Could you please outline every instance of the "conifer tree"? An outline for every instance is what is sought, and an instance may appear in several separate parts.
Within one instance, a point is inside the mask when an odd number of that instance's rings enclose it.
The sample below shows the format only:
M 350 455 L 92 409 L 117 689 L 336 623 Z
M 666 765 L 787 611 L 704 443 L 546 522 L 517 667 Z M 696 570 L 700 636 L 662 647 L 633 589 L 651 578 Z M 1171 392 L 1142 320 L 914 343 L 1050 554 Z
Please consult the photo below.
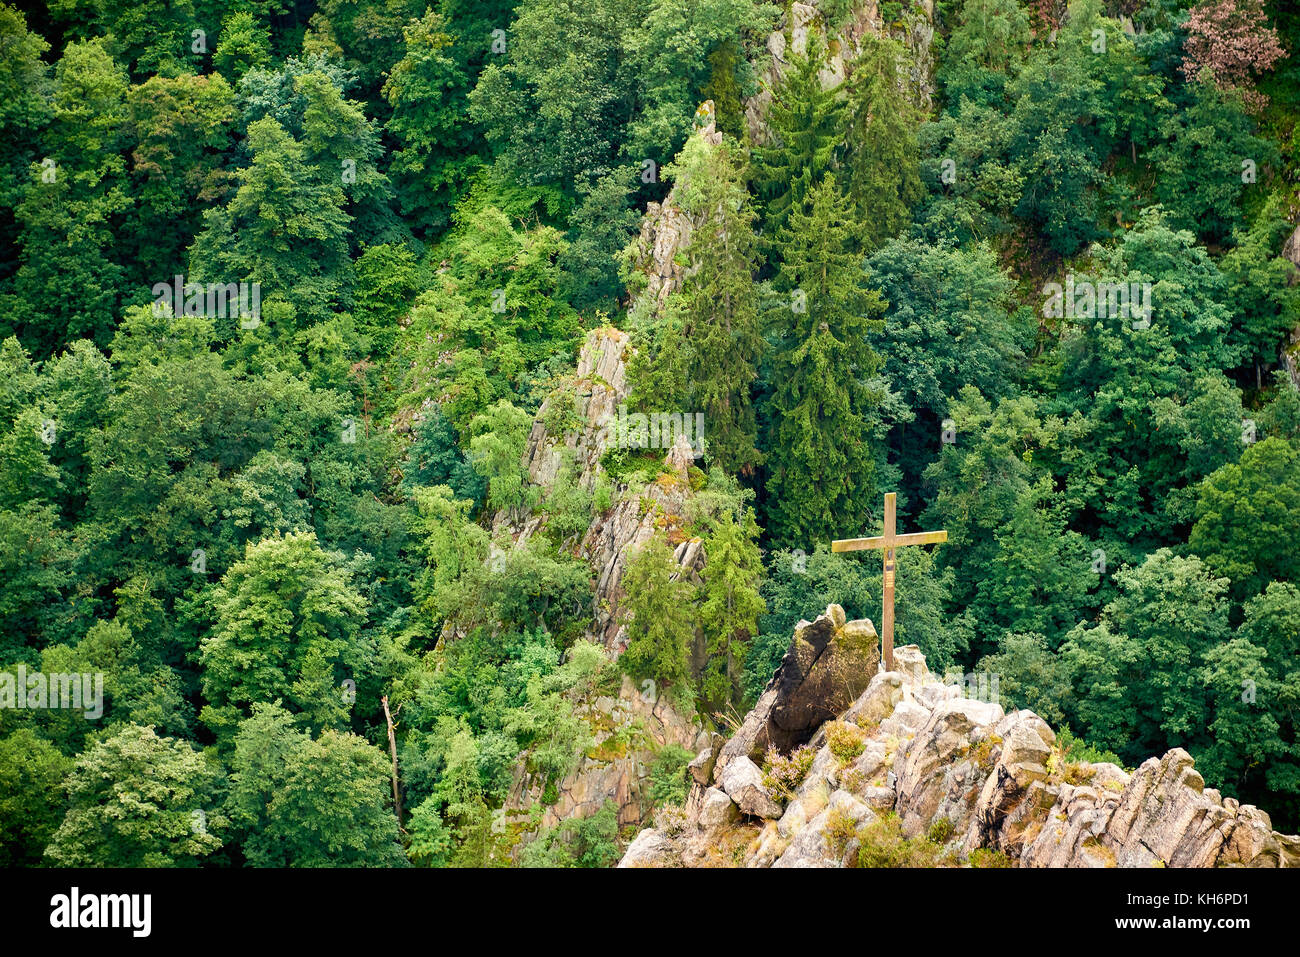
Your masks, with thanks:
M 765 612 L 766 605 L 758 590 L 763 571 L 761 555 L 756 542 L 759 530 L 751 509 L 745 509 L 739 520 L 725 512 L 705 544 L 706 563 L 703 573 L 703 602 L 700 612 L 705 638 L 706 661 L 701 683 L 702 710 L 712 710 L 739 699 L 741 676 L 749 640 L 758 632 L 758 616 Z
M 922 196 L 916 133 L 920 118 L 902 82 L 906 52 L 898 41 L 868 34 L 850 80 L 849 106 L 850 118 L 846 145 L 847 189 L 860 213 L 866 246 L 872 249 L 898 234 L 909 220 L 911 208 Z
M 787 70 L 773 91 L 768 116 L 770 143 L 756 150 L 756 185 L 764 206 L 764 233 L 769 236 L 777 236 L 824 173 L 833 169 L 844 138 L 845 101 L 838 86 L 824 89 L 820 74 L 824 61 L 824 52 L 817 34 L 809 33 L 806 53 L 791 53 Z
M 877 373 L 878 359 L 867 340 L 867 333 L 880 327 L 885 304 L 878 292 L 870 288 L 858 254 L 851 202 L 829 175 L 809 193 L 808 207 L 791 211 L 790 226 L 779 239 L 782 263 L 774 284 L 778 297 L 771 338 L 776 342 L 770 378 L 772 388 L 767 417 L 769 472 L 767 484 L 767 526 L 777 543 L 807 547 L 846 528 L 859 527 L 875 501 L 874 462 L 868 438 L 883 395 L 869 382 Z
M 646 542 L 629 563 L 625 576 L 628 645 L 620 660 L 621 667 L 636 680 L 649 679 L 687 699 L 691 675 L 690 654 L 695 632 L 692 602 L 694 589 L 689 582 L 673 579 L 680 570 L 667 543 L 662 538 L 656 537 Z
M 757 260 L 754 216 L 744 184 L 743 159 L 736 148 L 726 143 L 712 148 L 701 138 L 693 138 L 685 147 L 677 166 L 682 204 L 688 213 L 706 217 L 693 233 L 687 253 L 689 276 L 680 295 L 671 300 L 666 326 L 676 335 L 673 343 L 664 342 L 658 353 L 660 361 L 680 364 L 680 382 L 684 390 L 682 412 L 703 412 L 708 457 L 730 471 L 748 473 L 758 462 L 755 415 L 750 392 L 763 342 L 760 330 L 758 294 L 754 279 Z

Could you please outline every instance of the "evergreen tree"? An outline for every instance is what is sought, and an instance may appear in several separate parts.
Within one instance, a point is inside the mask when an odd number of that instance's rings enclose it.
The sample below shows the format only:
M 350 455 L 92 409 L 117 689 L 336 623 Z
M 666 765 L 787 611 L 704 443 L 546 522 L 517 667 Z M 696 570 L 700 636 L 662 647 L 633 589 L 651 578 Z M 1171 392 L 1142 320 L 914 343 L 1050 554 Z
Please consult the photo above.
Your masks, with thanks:
M 862 525 L 864 517 L 874 512 L 877 495 L 872 439 L 882 395 L 881 385 L 873 382 L 879 361 L 868 340 L 869 333 L 880 328 L 885 305 L 878 292 L 870 288 L 859 257 L 851 203 L 829 175 L 809 193 L 807 210 L 795 209 L 779 241 L 782 262 L 774 284 L 777 300 L 771 325 L 774 350 L 770 375 L 771 394 L 767 409 L 767 527 L 776 542 L 805 548 Z
M 628 640 L 626 649 L 619 660 L 620 666 L 636 680 L 649 679 L 656 682 L 661 692 L 667 691 L 680 701 L 689 701 L 692 687 L 691 654 L 695 639 L 694 586 L 679 578 L 681 570 L 674 560 L 672 551 L 662 538 L 655 536 L 647 541 L 630 560 L 623 580 L 626 596 L 623 606 Z
M 767 122 L 771 143 L 755 148 L 755 177 L 758 194 L 763 203 L 763 233 L 771 241 L 779 237 L 791 219 L 826 173 L 835 167 L 845 136 L 846 103 L 839 86 L 825 88 L 820 74 L 825 65 L 823 43 L 815 32 L 810 30 L 805 53 L 792 52 L 785 72 L 772 90 Z
M 732 472 L 749 473 L 758 462 L 755 415 L 750 393 L 764 343 L 760 329 L 753 216 L 738 154 L 727 142 L 713 148 L 698 136 L 690 140 L 675 165 L 664 172 L 677 178 L 680 203 L 689 215 L 702 217 L 685 252 L 689 263 L 681 292 L 671 300 L 656 352 L 659 363 L 671 363 L 678 375 L 665 371 L 667 382 L 676 379 L 683 391 L 678 396 L 662 395 L 663 408 L 675 408 L 678 400 L 683 413 L 703 412 L 708 459 Z
M 749 641 L 757 632 L 758 618 L 767 608 L 759 592 L 759 584 L 763 571 L 760 552 L 756 542 L 759 531 L 751 509 L 744 509 L 739 519 L 725 512 L 705 542 L 705 562 L 700 618 L 705 640 L 705 659 L 699 694 L 702 712 L 710 713 L 739 700 L 741 688 L 741 670 L 745 660 Z
M 899 233 L 910 220 L 911 209 L 922 196 L 916 131 L 921 116 L 913 105 L 905 85 L 907 66 L 905 48 L 895 39 L 867 34 L 849 81 L 848 112 L 850 116 L 846 144 L 847 189 L 859 211 L 865 245 L 872 250 Z
M 744 141 L 749 136 L 743 99 L 737 76 L 738 69 L 749 64 L 744 58 L 740 45 L 733 39 L 728 39 L 716 47 L 709 55 L 709 79 L 702 91 L 704 97 L 713 101 L 716 128 L 737 140 Z

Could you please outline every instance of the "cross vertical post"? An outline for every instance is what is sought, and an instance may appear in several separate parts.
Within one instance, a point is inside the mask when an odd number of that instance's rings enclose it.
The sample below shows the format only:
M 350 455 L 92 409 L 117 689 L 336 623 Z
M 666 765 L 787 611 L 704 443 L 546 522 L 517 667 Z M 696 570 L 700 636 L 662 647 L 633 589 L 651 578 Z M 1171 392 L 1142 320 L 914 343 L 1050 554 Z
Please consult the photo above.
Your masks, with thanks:
M 946 530 L 906 534 L 901 536 L 896 533 L 896 493 L 887 493 L 884 498 L 883 536 L 860 539 L 836 540 L 832 542 L 832 551 L 836 553 L 869 549 L 878 549 L 882 551 L 883 564 L 881 629 L 882 657 L 886 671 L 894 670 L 893 646 L 894 618 L 895 572 L 896 548 L 902 546 L 944 543 L 948 540 Z
M 884 537 L 887 543 L 883 549 L 882 608 L 882 651 L 887 671 L 894 671 L 893 648 L 895 573 L 895 547 L 893 543 L 896 537 L 896 493 L 887 493 L 884 498 L 884 518 L 883 527 Z

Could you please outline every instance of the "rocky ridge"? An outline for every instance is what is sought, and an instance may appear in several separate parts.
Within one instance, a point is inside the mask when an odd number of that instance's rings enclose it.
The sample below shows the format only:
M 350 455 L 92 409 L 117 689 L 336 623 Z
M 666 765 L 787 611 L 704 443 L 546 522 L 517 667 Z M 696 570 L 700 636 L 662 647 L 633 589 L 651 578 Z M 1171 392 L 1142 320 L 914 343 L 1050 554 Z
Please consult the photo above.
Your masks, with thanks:
M 505 822 L 515 824 L 526 820 L 529 808 L 546 805 L 539 826 L 550 827 L 565 819 L 593 815 L 608 799 L 616 802 L 620 825 L 639 824 L 649 806 L 647 782 L 651 765 L 662 749 L 673 745 L 694 751 L 702 747 L 703 730 L 693 716 L 684 716 L 665 700 L 624 680 L 618 697 L 599 698 L 581 711 L 598 740 L 558 786 L 558 799 L 547 806 L 540 783 L 522 770 L 517 772 L 505 810 Z M 626 630 L 622 622 L 623 574 L 637 549 L 659 531 L 673 546 L 679 576 L 698 576 L 705 559 L 702 542 L 684 531 L 687 503 L 694 493 L 692 449 L 683 441 L 666 453 L 659 474 L 644 486 L 614 483 L 610 507 L 595 511 L 588 527 L 572 544 L 573 553 L 589 561 L 595 581 L 595 598 L 588 638 L 604 646 L 613 658 L 626 648 Z M 590 492 L 605 475 L 600 461 L 613 444 L 612 424 L 627 396 L 626 364 L 630 348 L 627 334 L 609 326 L 590 331 L 583 345 L 573 384 L 544 401 L 530 432 L 523 463 L 531 482 L 547 490 L 554 488 L 561 470 L 571 468 L 573 481 Z M 494 523 L 494 539 L 509 536 L 516 546 L 543 527 L 544 511 L 510 522 L 501 514 Z M 571 403 L 575 418 L 561 417 L 571 428 L 552 428 L 558 403 Z
M 1268 814 L 1206 787 L 1188 752 L 1176 748 L 1130 772 L 1110 763 L 1069 763 L 1047 722 L 1029 710 L 1006 712 L 999 703 L 973 700 L 930 673 L 917 646 L 897 648 L 893 672 L 861 671 L 866 688 L 845 700 L 854 683 L 821 684 L 816 669 L 800 670 L 801 645 L 820 646 L 821 668 L 843 672 L 878 661 L 871 622 L 845 622 L 843 610 L 833 604 L 814 622 L 801 622 L 780 670 L 731 740 L 711 739 L 688 768 L 693 784 L 684 811 L 638 833 L 618 866 L 838 867 L 857 863 L 868 826 L 893 813 L 905 839 L 933 838 L 951 864 L 967 863 L 975 851 L 996 852 L 1010 865 L 1025 867 L 1300 867 L 1300 837 L 1274 832 Z M 806 741 L 806 771 L 783 799 L 778 782 L 759 768 L 763 752 L 789 760 Z M 844 703 L 816 728 L 810 727 L 812 701 Z M 802 712 L 802 722 L 782 717 Z
M 621 622 L 622 580 L 628 562 L 642 544 L 659 532 L 673 545 L 678 576 L 698 577 L 706 558 L 701 540 L 687 534 L 685 517 L 695 489 L 690 448 L 680 443 L 666 454 L 660 474 L 643 487 L 615 484 L 610 508 L 595 511 L 588 528 L 571 543 L 572 552 L 590 562 L 595 580 L 593 619 L 588 636 L 616 658 L 626 647 L 626 630 Z M 606 477 L 600 461 L 613 445 L 612 425 L 628 397 L 627 365 L 632 349 L 630 335 L 607 325 L 587 333 L 572 382 L 543 402 L 529 434 L 523 463 L 531 483 L 546 491 L 554 489 L 565 469 L 576 484 L 590 492 Z M 607 798 L 618 803 L 621 823 L 640 822 L 645 807 L 642 783 L 657 752 L 671 743 L 698 751 L 703 730 L 662 701 L 652 704 L 653 716 L 640 714 L 639 693 L 626 684 L 617 701 L 598 702 L 589 712 L 592 726 L 604 742 L 649 717 L 652 733 L 633 736 L 634 745 L 617 750 L 598 745 L 559 786 L 560 801 L 545 811 L 543 824 L 596 812 Z M 678 202 L 679 181 L 661 203 L 649 203 L 638 234 L 626 251 L 634 301 L 628 313 L 632 324 L 658 312 L 686 277 L 685 252 L 696 224 Z M 847 58 L 868 31 L 898 33 L 917 58 L 917 74 L 911 81 L 922 97 L 929 95 L 932 0 L 911 0 L 900 24 L 885 25 L 875 2 L 856 3 L 847 22 L 839 26 L 824 81 L 830 84 L 844 79 Z M 826 30 L 825 18 L 815 4 L 794 3 L 766 43 L 767 61 L 759 64 L 764 88 L 775 82 L 785 67 L 787 45 L 802 51 L 812 26 Z M 493 537 L 521 544 L 545 524 L 545 511 L 519 516 L 498 515 L 493 523 Z M 535 784 L 520 772 L 506 807 L 511 816 L 541 799 Z M 752 138 L 761 140 L 770 95 L 762 91 L 745 104 Z M 721 142 L 711 101 L 699 109 L 693 134 L 713 146 Z M 859 675 L 873 674 L 875 665 L 858 670 Z M 786 723 L 799 721 L 786 707 Z
M 557 798 L 547 805 L 542 781 L 521 768 L 515 774 L 503 819 L 506 825 L 553 827 L 567 819 L 588 817 L 600 810 L 607 800 L 615 802 L 619 826 L 639 825 L 649 804 L 650 765 L 658 751 L 673 745 L 693 751 L 705 747 L 709 736 L 694 722 L 683 717 L 650 688 L 638 689 L 626 675 L 617 696 L 602 696 L 586 703 L 578 713 L 587 719 L 596 736 L 596 742 L 582 755 L 576 769 L 557 785 Z M 532 808 L 543 807 L 540 821 L 532 821 Z

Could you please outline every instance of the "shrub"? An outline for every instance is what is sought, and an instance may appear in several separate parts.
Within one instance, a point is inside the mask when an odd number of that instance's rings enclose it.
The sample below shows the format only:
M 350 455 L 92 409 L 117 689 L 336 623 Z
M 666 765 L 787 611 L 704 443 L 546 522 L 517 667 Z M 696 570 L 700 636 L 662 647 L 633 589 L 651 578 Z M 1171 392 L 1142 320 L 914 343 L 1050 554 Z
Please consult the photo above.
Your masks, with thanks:
M 827 742 L 831 752 L 842 766 L 847 764 L 863 753 L 866 737 L 862 729 L 853 724 L 839 721 L 835 721 L 827 726 Z
M 1108 750 L 1100 749 L 1075 736 L 1068 727 L 1063 727 L 1060 731 L 1057 738 L 1057 745 L 1061 750 L 1067 763 L 1112 763 L 1124 769 L 1124 764 L 1116 754 Z
M 1014 868 L 1014 863 L 1005 853 L 985 848 L 978 848 L 969 855 L 969 863 L 972 868 Z
M 694 756 L 690 751 L 675 744 L 670 744 L 658 753 L 651 767 L 650 774 L 651 785 L 650 794 L 653 806 L 684 804 L 687 796 L 688 786 L 685 769 Z
M 908 839 L 903 835 L 901 821 L 895 813 L 887 813 L 861 828 L 857 835 L 860 842 L 856 866 L 865 868 L 938 867 L 947 860 L 941 847 L 927 838 Z
M 840 808 L 835 808 L 828 811 L 824 837 L 826 844 L 832 855 L 838 858 L 842 856 L 847 848 L 850 841 L 856 837 L 857 822 L 852 815 Z
M 803 781 L 815 758 L 815 753 L 808 745 L 796 749 L 789 757 L 782 756 L 775 748 L 769 748 L 765 756 L 762 770 L 764 785 L 776 796 L 784 800 L 790 799 Z
M 927 833 L 927 839 L 933 843 L 942 845 L 948 842 L 952 837 L 956 829 L 954 824 L 949 818 L 939 818 L 932 823 Z

